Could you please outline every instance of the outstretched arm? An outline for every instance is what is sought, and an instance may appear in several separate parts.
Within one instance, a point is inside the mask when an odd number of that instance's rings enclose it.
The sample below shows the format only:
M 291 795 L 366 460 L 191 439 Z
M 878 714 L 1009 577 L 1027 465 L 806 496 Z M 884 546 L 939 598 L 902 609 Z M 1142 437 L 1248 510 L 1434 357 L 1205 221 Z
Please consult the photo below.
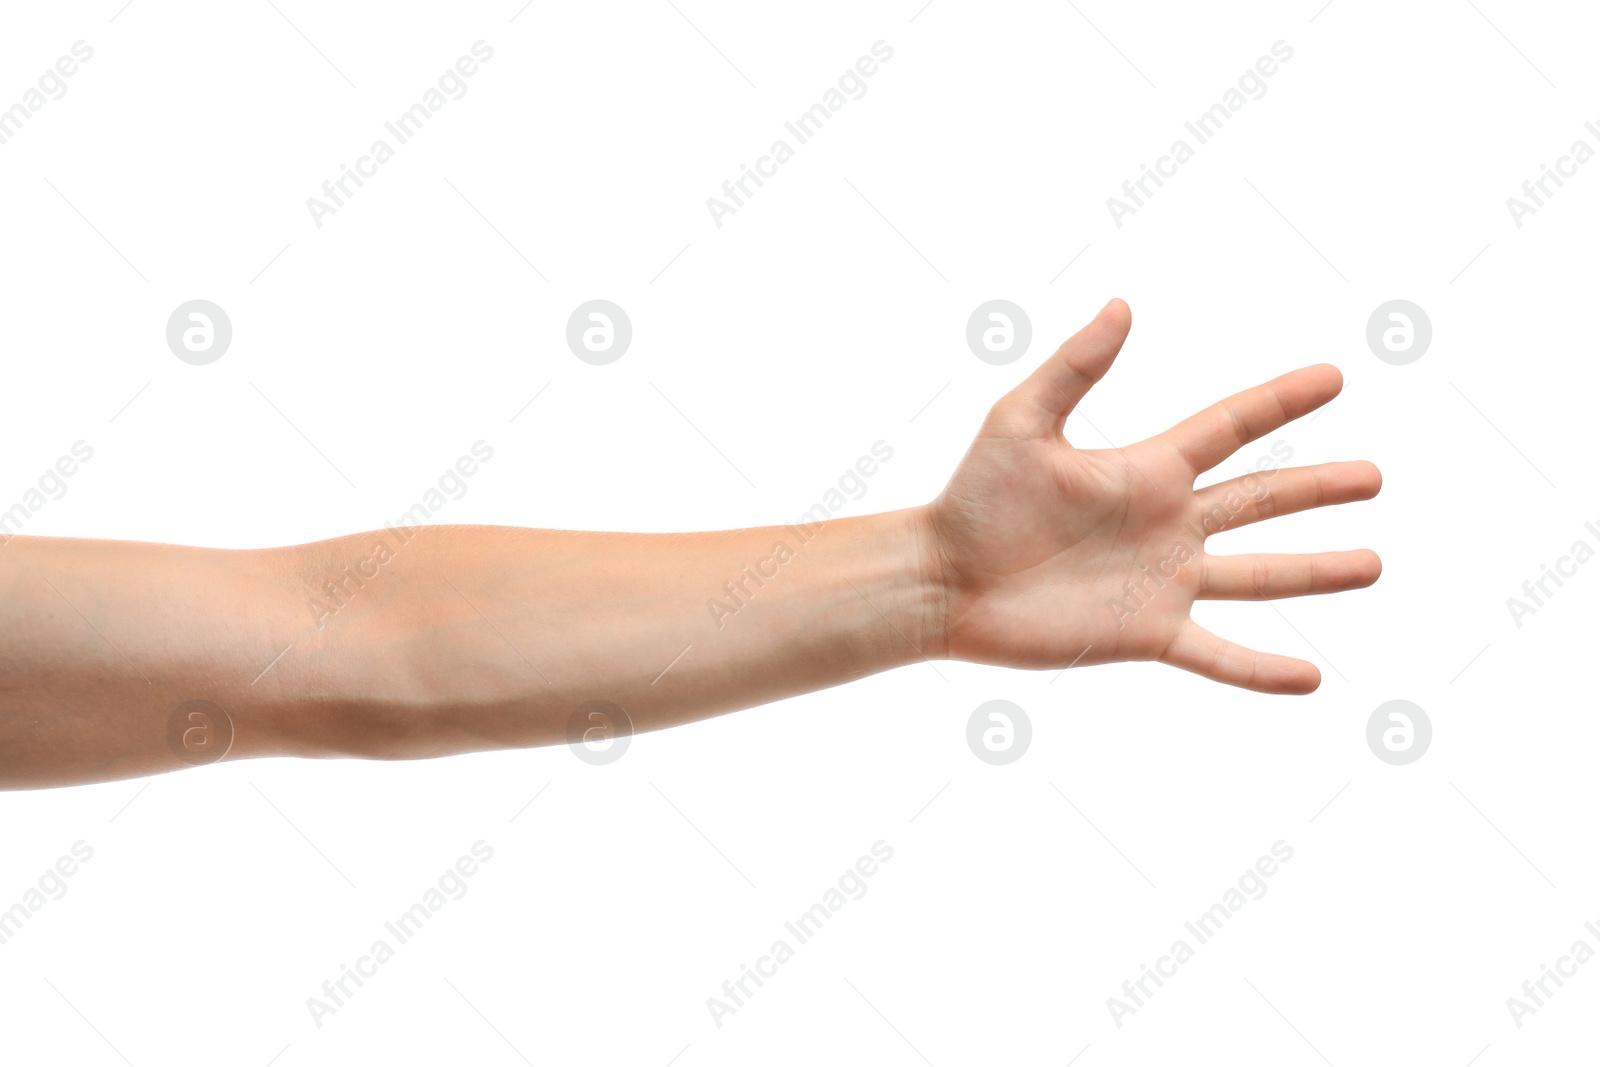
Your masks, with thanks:
M 802 525 L 695 534 L 622 534 L 447 526 L 378 531 L 286 548 L 228 551 L 152 544 L 14 537 L 0 551 L 0 787 L 25 788 L 134 777 L 216 759 L 275 755 L 411 758 L 576 740 L 599 709 L 616 732 L 665 727 L 834 685 L 926 657 L 1044 668 L 1136 659 L 1161 660 L 1231 684 L 1273 693 L 1310 692 L 1320 679 L 1312 664 L 1230 645 L 1188 619 L 1195 598 L 1266 598 L 1336 591 L 1371 584 L 1380 568 L 1371 551 L 1288 556 L 1213 556 L 1203 549 L 1209 534 L 1277 514 L 1374 496 L 1380 479 L 1371 463 L 1340 463 L 1253 476 L 1195 491 L 1194 480 L 1243 444 L 1328 402 L 1342 384 L 1334 367 L 1308 367 L 1222 402 L 1158 436 L 1121 450 L 1079 451 L 1061 437 L 1067 413 L 1108 369 L 1130 327 L 1127 306 L 1115 300 L 994 408 L 945 491 L 927 507 Z

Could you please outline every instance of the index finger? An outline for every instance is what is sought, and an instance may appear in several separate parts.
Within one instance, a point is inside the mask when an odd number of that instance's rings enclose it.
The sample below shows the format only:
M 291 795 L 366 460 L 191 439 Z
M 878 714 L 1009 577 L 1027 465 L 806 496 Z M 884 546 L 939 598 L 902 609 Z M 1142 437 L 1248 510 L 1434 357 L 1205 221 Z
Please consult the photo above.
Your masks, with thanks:
M 1343 384 L 1342 374 L 1332 364 L 1321 364 L 1294 371 L 1220 401 L 1174 426 L 1160 436 L 1176 447 L 1197 474 L 1215 467 L 1242 446 L 1322 406 L 1339 394 Z

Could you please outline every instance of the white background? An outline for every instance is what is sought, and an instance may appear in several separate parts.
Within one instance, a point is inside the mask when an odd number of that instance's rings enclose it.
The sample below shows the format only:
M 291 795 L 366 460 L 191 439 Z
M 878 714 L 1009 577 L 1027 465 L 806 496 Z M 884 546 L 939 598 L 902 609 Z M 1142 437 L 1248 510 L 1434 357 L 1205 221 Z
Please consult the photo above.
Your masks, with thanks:
M 938 492 L 988 406 L 1114 294 L 1131 302 L 1136 326 L 1118 365 L 1067 426 L 1075 444 L 1127 444 L 1232 391 L 1309 362 L 1336 362 L 1348 386 L 1326 413 L 1247 448 L 1216 473 L 1243 474 L 1277 440 L 1301 463 L 1371 457 L 1387 479 L 1377 501 L 1257 525 L 1213 544 L 1220 551 L 1377 548 L 1387 569 L 1373 590 L 1281 604 L 1201 604 L 1200 620 L 1238 640 L 1317 661 L 1325 682 L 1310 698 L 1253 696 L 1146 663 L 1042 675 L 957 664 L 918 667 L 634 741 L 621 761 L 593 768 L 563 747 L 414 763 L 232 762 L 139 782 L 0 796 L 0 909 L 12 905 L 80 839 L 94 855 L 0 952 L 0 1045 L 8 1062 L 85 1064 L 580 1063 L 1061 1063 L 1484 1064 L 1568 1061 L 1592 1045 L 1600 963 L 1585 967 L 1519 1030 L 1505 1002 L 1600 920 L 1600 868 L 1593 845 L 1593 616 L 1600 565 L 1581 571 L 1519 629 L 1505 603 L 1600 519 L 1592 478 L 1597 161 L 1517 228 L 1504 203 L 1600 119 L 1593 12 L 1580 5 L 1352 0 L 1225 4 L 732 4 L 716 0 L 348 5 L 112 1 L 7 9 L 0 45 L 0 106 L 12 105 L 78 39 L 95 55 L 0 151 L 5 370 L 0 509 L 81 438 L 95 454 L 26 532 L 240 547 L 301 542 L 393 522 L 477 439 L 495 453 L 440 521 L 624 530 L 714 529 L 792 520 L 880 438 L 895 450 L 851 514 L 920 504 Z M 320 1028 L 306 1004 L 479 839 L 495 850 L 469 888 Z M 704 204 L 881 39 L 895 54 L 830 124 L 719 230 Z M 495 57 L 320 230 L 304 204 L 481 38 Z M 1105 204 L 1280 39 L 1294 57 L 1145 207 L 1115 227 Z M 879 839 L 895 850 L 867 887 L 720 1029 L 705 1006 Z M 1279 839 L 1295 854 L 1226 928 L 1119 1029 L 1106 1005 Z M 991 367 L 966 349 L 966 317 L 990 298 L 1014 300 L 1032 317 L 1034 347 L 1016 364 Z M 635 340 L 615 365 L 582 364 L 564 345 L 567 315 L 597 296 L 627 309 Z M 968 714 L 995 697 L 1026 708 L 1035 737 L 1019 763 L 991 768 L 966 748 Z M 216 364 L 190 367 L 166 349 L 166 317 L 195 297 L 226 308 L 235 339 Z M 1435 336 L 1422 360 L 1391 367 L 1366 348 L 1367 315 L 1394 297 L 1426 308 Z M 1393 768 L 1367 750 L 1367 717 L 1395 697 L 1425 708 L 1435 737 L 1421 761 Z

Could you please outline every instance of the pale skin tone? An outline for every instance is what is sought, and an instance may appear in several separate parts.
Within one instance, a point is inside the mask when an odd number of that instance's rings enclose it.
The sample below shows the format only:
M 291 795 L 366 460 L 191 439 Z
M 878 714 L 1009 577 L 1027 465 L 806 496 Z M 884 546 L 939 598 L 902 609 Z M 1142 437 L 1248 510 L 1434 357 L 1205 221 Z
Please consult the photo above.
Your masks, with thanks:
M 168 725 L 187 701 L 208 700 L 227 716 L 199 745 L 227 738 L 226 760 L 264 756 L 415 758 L 571 741 L 574 712 L 592 700 L 622 708 L 636 733 L 675 725 L 831 686 L 887 669 L 944 658 L 1037 669 L 1152 659 L 1260 693 L 1307 694 L 1321 682 L 1313 663 L 1230 644 L 1189 618 L 1195 599 L 1267 599 L 1359 589 L 1377 580 L 1381 563 L 1369 549 L 1297 555 L 1213 555 L 1208 536 L 1273 516 L 1373 497 L 1382 479 L 1370 462 L 1326 463 L 1200 486 L 1203 476 L 1242 446 L 1329 402 L 1343 385 L 1332 365 L 1310 366 L 1230 397 L 1154 437 L 1118 450 L 1076 449 L 1062 437 L 1067 416 L 1110 367 L 1130 328 L 1129 308 L 1116 299 L 993 408 L 945 490 L 927 506 L 809 525 L 688 534 L 590 533 L 479 526 L 384 530 L 285 548 L 242 550 L 15 536 L 0 549 L 0 788 L 33 788 L 120 779 L 182 768 L 217 756 L 179 758 Z M 709 602 L 743 579 L 742 607 L 719 616 Z M 327 582 L 344 591 L 338 611 L 328 612 Z M 743 567 L 771 575 L 755 584 Z

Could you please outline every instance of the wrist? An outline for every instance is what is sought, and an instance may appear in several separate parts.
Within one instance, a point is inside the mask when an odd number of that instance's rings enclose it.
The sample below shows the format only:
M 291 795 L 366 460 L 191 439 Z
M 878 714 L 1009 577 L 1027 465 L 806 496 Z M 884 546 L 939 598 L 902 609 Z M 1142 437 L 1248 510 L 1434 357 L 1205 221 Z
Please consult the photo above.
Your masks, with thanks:
M 825 537 L 829 546 L 818 558 L 822 574 L 831 574 L 837 600 L 825 611 L 843 645 L 838 655 L 868 673 L 946 657 L 942 582 L 935 537 L 924 508 L 914 508 L 829 521 Z
M 923 655 L 929 659 L 950 659 L 948 634 L 949 596 L 948 570 L 932 516 L 932 505 L 923 505 L 895 514 L 903 516 L 907 530 L 907 549 L 911 580 L 916 591 L 914 600 L 919 606 L 917 624 Z

